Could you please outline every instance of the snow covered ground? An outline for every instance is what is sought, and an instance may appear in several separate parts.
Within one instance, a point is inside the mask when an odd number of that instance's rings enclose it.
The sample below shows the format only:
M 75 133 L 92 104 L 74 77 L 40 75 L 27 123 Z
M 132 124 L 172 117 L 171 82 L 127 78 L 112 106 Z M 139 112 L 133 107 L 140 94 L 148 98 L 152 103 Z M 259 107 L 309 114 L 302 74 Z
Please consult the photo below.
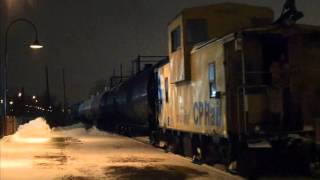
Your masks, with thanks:
M 0 151 L 1 155 L 0 164 L 1 171 L 0 180 L 13 179 L 21 180 L 26 179 L 36 180 L 59 179 L 71 180 L 76 179 L 131 179 L 135 180 L 146 179 L 150 180 L 164 179 L 242 179 L 204 165 L 197 165 L 193 164 L 187 159 L 170 153 L 166 153 L 162 150 L 140 142 L 136 140 L 100 131 L 95 128 L 87 130 L 80 124 L 76 124 L 72 126 L 61 128 L 50 129 L 45 120 L 41 118 L 37 118 L 24 125 L 20 126 L 17 132 L 13 135 L 2 138 L 0 142 Z

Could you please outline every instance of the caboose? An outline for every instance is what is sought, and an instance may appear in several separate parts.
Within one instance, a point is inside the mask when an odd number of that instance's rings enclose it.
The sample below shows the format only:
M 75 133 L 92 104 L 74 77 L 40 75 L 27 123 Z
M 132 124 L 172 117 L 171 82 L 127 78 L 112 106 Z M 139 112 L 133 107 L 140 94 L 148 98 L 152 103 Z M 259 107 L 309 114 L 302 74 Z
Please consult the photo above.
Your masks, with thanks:
M 273 11 L 268 8 L 232 3 L 219 4 L 185 9 L 168 24 L 168 39 L 169 63 L 155 69 L 158 77 L 157 117 L 158 127 L 153 132 L 153 144 L 163 140 L 169 150 L 192 157 L 195 162 L 221 163 L 227 166 L 236 164 L 237 170 L 241 175 L 248 175 L 254 172 L 260 173 L 268 169 L 285 167 L 292 171 L 301 170 L 307 173 L 314 154 L 314 128 L 315 120 L 320 118 L 320 83 L 319 79 L 320 69 L 320 27 L 290 23 L 273 23 Z

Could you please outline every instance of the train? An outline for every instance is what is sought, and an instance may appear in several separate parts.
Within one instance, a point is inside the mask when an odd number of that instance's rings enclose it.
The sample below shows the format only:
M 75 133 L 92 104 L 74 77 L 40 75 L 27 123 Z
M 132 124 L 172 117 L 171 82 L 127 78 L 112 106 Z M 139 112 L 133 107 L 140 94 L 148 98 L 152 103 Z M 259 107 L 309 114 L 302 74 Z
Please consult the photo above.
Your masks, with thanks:
M 158 145 L 163 142 L 166 149 L 172 152 L 191 157 L 195 163 L 222 163 L 227 170 L 234 170 L 246 177 L 253 177 L 268 170 L 278 170 L 309 173 L 313 164 L 319 158 L 317 146 L 319 142 L 320 100 L 320 83 L 319 79 L 320 69 L 320 27 L 316 26 L 297 24 L 296 21 L 303 17 L 303 13 L 296 9 L 293 1 L 287 1 L 280 17 L 275 22 L 273 12 L 270 8 L 233 3 L 224 3 L 184 9 L 168 23 L 168 57 L 142 70 L 114 87 L 73 106 L 71 111 L 74 117 L 104 130 L 114 130 L 131 134 L 142 130 L 149 135 L 151 144 Z
M 110 78 L 113 79 L 114 83 L 110 84 L 110 88 L 102 92 L 92 96 L 88 99 L 82 102 L 74 104 L 70 109 L 71 119 L 76 119 L 90 126 L 95 125 L 97 128 L 105 130 L 115 130 L 119 133 L 123 133 L 128 135 L 137 132 L 141 134 L 148 133 L 154 118 L 155 112 L 155 99 L 157 94 L 155 76 L 154 70 L 161 65 L 168 62 L 167 56 L 138 56 L 135 60 L 138 67 L 145 62 L 149 62 L 141 71 L 139 67 L 133 75 L 124 80 L 127 77 L 119 76 L 114 76 Z M 115 78 L 116 78 L 121 82 L 116 82 Z M 149 64 L 151 62 L 155 65 Z M 147 57 L 150 60 L 146 60 Z

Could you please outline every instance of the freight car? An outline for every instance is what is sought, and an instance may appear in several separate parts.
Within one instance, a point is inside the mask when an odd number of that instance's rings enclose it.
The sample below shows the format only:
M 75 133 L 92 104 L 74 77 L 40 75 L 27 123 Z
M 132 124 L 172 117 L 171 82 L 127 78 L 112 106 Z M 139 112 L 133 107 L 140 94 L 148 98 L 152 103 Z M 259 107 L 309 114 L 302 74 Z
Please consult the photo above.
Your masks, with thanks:
M 78 117 L 84 124 L 91 126 L 93 125 L 100 129 L 107 130 L 114 130 L 120 133 L 128 134 L 141 133 L 145 134 L 149 132 L 149 128 L 153 127 L 155 111 L 155 105 L 156 89 L 154 69 L 164 63 L 168 62 L 167 56 L 138 56 L 136 66 L 138 65 L 137 72 L 126 80 L 122 81 L 118 84 L 117 84 L 109 90 L 103 92 L 91 97 L 90 99 L 84 101 L 79 104 L 75 104 L 72 109 L 78 109 L 77 113 L 72 113 L 74 117 Z M 154 65 L 146 64 L 144 69 L 140 70 L 141 62 L 151 63 L 150 62 L 156 63 Z M 153 60 L 146 60 L 141 58 L 150 58 Z
M 152 141 L 156 144 L 163 140 L 169 150 L 192 157 L 197 162 L 223 163 L 227 166 L 236 165 L 238 172 L 245 176 L 261 174 L 269 169 L 273 171 L 281 169 L 297 172 L 308 172 L 314 154 L 313 137 L 313 125 L 320 112 L 319 82 L 320 56 L 320 28 L 315 26 L 297 25 L 293 22 L 303 15 L 295 9 L 286 10 L 276 23 L 263 26 L 252 27 L 251 21 L 253 17 L 260 22 L 267 22 L 272 19 L 272 12 L 263 8 L 258 10 L 252 6 L 231 4 L 227 3 L 218 5 L 187 9 L 177 16 L 169 25 L 169 63 L 157 68 L 158 78 L 158 128 L 152 132 L 153 136 Z M 293 13 L 288 16 L 287 12 Z

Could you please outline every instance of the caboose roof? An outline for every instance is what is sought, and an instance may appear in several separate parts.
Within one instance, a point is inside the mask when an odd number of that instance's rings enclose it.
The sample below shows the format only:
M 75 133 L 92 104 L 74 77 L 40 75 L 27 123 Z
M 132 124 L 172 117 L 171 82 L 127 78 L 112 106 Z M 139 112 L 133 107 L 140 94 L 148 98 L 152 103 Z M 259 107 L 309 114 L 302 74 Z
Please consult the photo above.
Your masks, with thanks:
M 294 34 L 303 34 L 316 33 L 320 35 L 320 26 L 309 25 L 301 24 L 295 24 L 295 25 L 288 27 L 284 27 L 273 25 L 263 27 L 253 28 L 244 29 L 244 30 L 238 32 L 234 32 L 220 38 L 213 38 L 207 41 L 204 41 L 199 43 L 195 45 L 194 46 L 191 52 L 192 53 L 196 52 L 198 50 L 211 45 L 212 44 L 219 42 L 227 42 L 232 40 L 240 34 L 245 35 L 252 35 L 273 34 L 281 34 L 285 35 L 290 36 Z
M 167 23 L 169 24 L 173 21 L 178 17 L 182 15 L 193 13 L 200 13 L 204 11 L 231 11 L 229 12 L 234 11 L 237 9 L 247 9 L 252 8 L 256 9 L 259 8 L 262 10 L 269 10 L 267 11 L 273 12 L 274 11 L 270 8 L 261 6 L 250 5 L 242 3 L 236 3 L 227 2 L 223 3 L 211 4 L 201 6 L 191 7 L 185 8 L 182 10 Z

